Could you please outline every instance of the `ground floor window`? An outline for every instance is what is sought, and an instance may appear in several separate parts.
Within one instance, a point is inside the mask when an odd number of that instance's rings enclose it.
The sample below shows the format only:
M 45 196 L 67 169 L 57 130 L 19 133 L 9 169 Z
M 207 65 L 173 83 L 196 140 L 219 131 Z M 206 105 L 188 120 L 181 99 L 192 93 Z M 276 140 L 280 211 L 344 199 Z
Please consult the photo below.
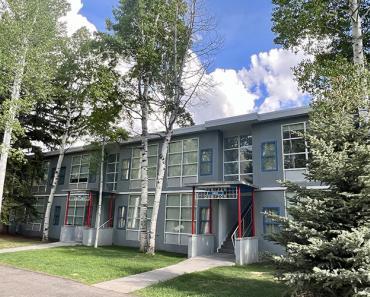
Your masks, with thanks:
M 264 233 L 265 235 L 269 235 L 280 232 L 279 231 L 279 226 L 278 222 L 275 221 L 268 217 L 267 214 L 278 215 L 280 215 L 280 208 L 278 207 L 264 207 L 263 210 L 264 215 L 263 222 L 263 227 Z
M 54 226 L 58 226 L 60 221 L 61 207 L 59 206 L 55 206 L 54 209 L 53 224 Z
M 36 197 L 33 206 L 33 210 L 29 212 L 27 220 L 27 224 L 29 229 L 33 231 L 41 231 L 41 229 L 43 222 L 46 209 L 46 197 Z
M 125 229 L 126 227 L 126 208 L 125 206 L 121 206 L 119 207 L 118 208 L 117 224 L 117 228 L 120 229 Z
M 71 195 L 69 202 L 68 208 L 67 211 L 68 211 L 67 216 L 66 225 L 81 226 L 85 225 L 84 224 L 87 210 L 87 203 L 88 205 L 87 197 L 79 197 L 81 196 L 73 197 Z
M 191 235 L 192 227 L 192 195 L 183 193 L 184 194 L 168 194 L 166 198 L 166 204 L 165 227 L 165 243 L 171 244 L 186 245 L 188 244 L 188 236 Z
M 203 234 L 210 234 L 211 232 L 211 212 L 210 207 L 204 207 L 200 208 L 200 233 Z
M 128 208 L 127 223 L 127 229 L 138 230 L 140 230 L 140 204 L 141 196 L 139 195 L 130 195 L 129 198 Z M 150 221 L 151 219 L 154 200 L 154 195 L 148 195 L 147 219 L 147 227 L 149 230 L 150 226 Z

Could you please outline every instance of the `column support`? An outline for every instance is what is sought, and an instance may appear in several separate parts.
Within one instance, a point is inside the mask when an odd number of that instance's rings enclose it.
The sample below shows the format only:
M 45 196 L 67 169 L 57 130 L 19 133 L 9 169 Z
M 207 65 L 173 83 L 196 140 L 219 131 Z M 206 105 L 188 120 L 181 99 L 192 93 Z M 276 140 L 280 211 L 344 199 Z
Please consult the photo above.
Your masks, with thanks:
M 241 192 L 240 185 L 238 185 L 237 188 L 237 199 L 238 217 L 238 238 L 242 238 L 242 226 L 241 209 Z
M 193 236 L 196 232 L 195 219 L 195 186 L 193 186 L 192 191 L 192 234 Z
M 70 191 L 68 191 L 67 194 L 66 208 L 65 217 L 64 225 L 67 225 L 68 215 L 69 206 L 70 202 Z
M 90 190 L 89 195 L 88 211 L 87 220 L 87 226 L 90 227 L 91 227 L 91 217 L 92 201 L 92 193 Z
M 212 199 L 210 199 L 209 202 L 209 210 L 210 208 L 209 213 L 209 234 L 212 234 L 212 219 L 213 221 L 212 214 Z
M 252 205 L 251 209 L 252 225 L 252 237 L 256 236 L 255 235 L 255 216 L 254 212 L 255 208 L 255 192 L 253 188 L 252 190 Z

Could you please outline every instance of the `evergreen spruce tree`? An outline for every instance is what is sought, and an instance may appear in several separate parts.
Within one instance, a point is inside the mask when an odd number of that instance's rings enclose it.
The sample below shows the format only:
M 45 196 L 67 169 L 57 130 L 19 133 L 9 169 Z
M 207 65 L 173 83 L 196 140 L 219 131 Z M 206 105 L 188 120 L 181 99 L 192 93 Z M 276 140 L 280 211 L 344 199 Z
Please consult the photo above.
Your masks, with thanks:
M 359 107 L 370 107 L 364 92 L 362 81 L 370 78 L 368 74 L 360 73 L 357 68 L 351 65 L 336 65 L 337 73 L 326 81 L 322 90 L 314 95 L 307 133 L 305 137 L 310 150 L 307 178 L 312 181 L 320 181 L 329 189 L 309 189 L 287 182 L 287 192 L 294 193 L 287 198 L 288 218 L 270 216 L 281 223 L 280 233 L 272 235 L 273 240 L 286 247 L 286 255 L 273 257 L 278 269 L 278 277 L 292 288 L 292 296 L 370 296 L 370 125 L 369 118 L 358 115 Z

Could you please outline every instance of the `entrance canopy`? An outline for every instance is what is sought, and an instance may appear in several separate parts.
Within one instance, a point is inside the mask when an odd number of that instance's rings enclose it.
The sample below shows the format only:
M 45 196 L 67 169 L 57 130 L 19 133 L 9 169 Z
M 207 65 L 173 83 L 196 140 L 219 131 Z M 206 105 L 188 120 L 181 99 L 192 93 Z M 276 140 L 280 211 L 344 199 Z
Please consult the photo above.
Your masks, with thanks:
M 240 191 L 240 194 L 253 192 L 254 189 L 256 189 L 256 186 L 242 181 L 232 181 L 226 182 L 210 182 L 189 184 L 185 186 L 192 187 L 195 194 L 197 200 L 203 200 L 208 199 L 217 200 L 226 199 L 224 200 L 233 199 L 238 199 L 238 194 Z

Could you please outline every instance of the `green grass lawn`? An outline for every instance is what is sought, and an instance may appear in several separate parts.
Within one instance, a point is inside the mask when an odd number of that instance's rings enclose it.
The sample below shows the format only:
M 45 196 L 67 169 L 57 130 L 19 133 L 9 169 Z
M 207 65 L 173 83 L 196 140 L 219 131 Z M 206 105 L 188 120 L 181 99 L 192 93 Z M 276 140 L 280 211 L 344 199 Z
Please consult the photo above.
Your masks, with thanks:
M 229 297 L 281 297 L 286 290 L 285 286 L 274 281 L 272 274 L 272 268 L 263 264 L 253 264 L 255 265 L 241 266 L 223 267 L 211 269 L 203 272 L 187 274 L 179 277 L 136 292 L 137 295 L 147 297 L 170 297 L 174 296 L 179 297 Z
M 0 254 L 0 263 L 7 264 L 21 268 L 24 268 L 53 275 L 61 276 L 88 284 L 92 284 L 121 277 L 148 271 L 170 265 L 184 260 L 184 256 L 178 254 L 159 252 L 154 256 L 151 256 L 139 253 L 137 249 L 122 247 L 103 247 L 96 249 L 90 247 L 79 246 L 73 247 L 54 248 L 42 250 L 29 251 L 4 254 Z
M 5 235 L 1 234 L 0 237 L 0 249 L 11 248 L 16 247 L 29 245 L 36 244 L 40 244 L 41 242 L 41 240 L 39 239 L 27 238 L 19 236 Z

